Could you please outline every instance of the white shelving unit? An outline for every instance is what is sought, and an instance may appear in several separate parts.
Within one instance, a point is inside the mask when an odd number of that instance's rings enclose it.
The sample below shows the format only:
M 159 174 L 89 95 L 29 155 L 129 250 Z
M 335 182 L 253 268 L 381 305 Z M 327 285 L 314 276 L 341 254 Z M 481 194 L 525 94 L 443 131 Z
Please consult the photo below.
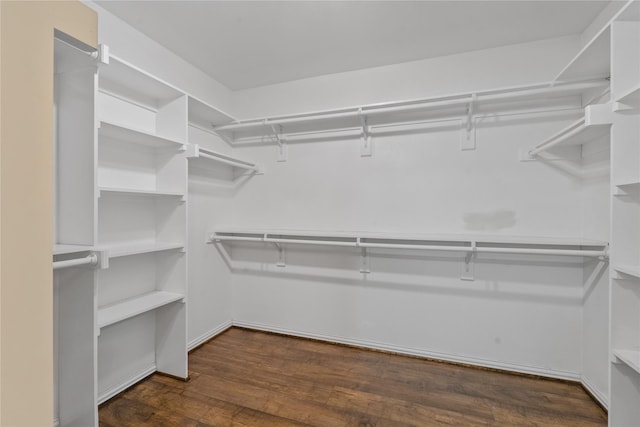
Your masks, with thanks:
M 274 142 L 281 144 L 290 138 L 296 138 L 310 134 L 353 130 L 357 131 L 356 136 L 369 136 L 381 131 L 375 128 L 393 125 L 403 126 L 428 121 L 459 119 L 469 122 L 473 119 L 469 114 L 486 114 L 517 110 L 521 111 L 536 110 L 553 107 L 554 103 L 576 97 L 585 98 L 594 91 L 601 92 L 608 86 L 608 81 L 602 75 L 593 78 L 559 82 L 551 82 L 525 86 L 511 87 L 472 93 L 465 93 L 433 98 L 427 98 L 363 106 L 334 110 L 327 110 L 284 116 L 277 116 L 235 121 L 212 127 L 215 132 L 231 143 L 268 137 Z
M 97 70 L 97 63 L 89 56 L 56 39 L 54 47 L 55 72 L 54 77 L 55 132 L 54 139 L 55 167 L 54 186 L 54 240 L 53 255 L 54 267 L 53 276 L 54 377 L 55 383 L 54 418 L 60 426 L 97 426 L 98 416 L 96 404 L 97 383 L 95 373 L 96 341 L 94 289 L 97 272 L 93 265 L 86 263 L 93 260 L 96 220 L 94 165 L 95 147 L 93 143 L 95 130 L 94 109 L 95 78 Z
M 640 186 L 640 111 L 633 109 L 616 109 L 611 134 L 611 179 L 612 183 L 611 212 L 611 260 L 613 267 L 610 279 L 610 397 L 609 420 L 611 426 L 626 426 L 637 425 L 640 418 L 640 197 L 638 190 Z M 626 105 L 636 105 L 640 83 L 640 17 L 637 12 L 622 14 L 611 26 L 611 59 L 612 99 Z M 638 2 L 634 2 L 635 9 L 638 9 Z
M 97 403 L 102 402 L 152 372 L 158 371 L 180 378 L 187 378 L 186 319 L 186 273 L 187 163 L 184 153 L 187 136 L 187 95 L 144 71 L 112 55 L 109 65 L 102 65 L 98 74 L 97 115 L 99 119 L 98 140 L 96 203 L 98 207 L 97 230 L 97 245 L 109 255 L 109 268 L 98 272 L 96 322 L 99 328 L 97 376 L 98 380 Z

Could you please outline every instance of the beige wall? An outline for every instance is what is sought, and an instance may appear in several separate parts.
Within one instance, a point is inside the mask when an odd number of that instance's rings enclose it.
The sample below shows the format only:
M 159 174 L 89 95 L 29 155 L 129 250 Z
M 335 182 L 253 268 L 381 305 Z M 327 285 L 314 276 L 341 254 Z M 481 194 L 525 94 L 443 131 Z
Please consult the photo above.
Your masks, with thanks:
M 94 12 L 77 1 L 51 1 L 37 2 L 0 0 L 0 92 L 0 319 L 0 426 L 45 426 L 53 423 L 53 394 L 52 253 L 53 162 L 52 158 L 53 102 L 53 29 L 58 29 L 92 46 L 97 45 L 97 18 Z

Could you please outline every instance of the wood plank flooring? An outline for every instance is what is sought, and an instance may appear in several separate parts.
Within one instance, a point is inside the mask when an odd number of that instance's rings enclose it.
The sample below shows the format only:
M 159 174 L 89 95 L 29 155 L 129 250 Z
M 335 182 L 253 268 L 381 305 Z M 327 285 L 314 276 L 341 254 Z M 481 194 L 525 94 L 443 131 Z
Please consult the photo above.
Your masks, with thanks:
M 99 413 L 101 427 L 154 426 L 441 426 L 606 426 L 608 416 L 584 391 L 579 385 L 520 376 L 377 352 L 236 328 L 232 328 L 190 354 L 189 358 L 190 382 L 183 382 L 156 374 L 101 406 Z

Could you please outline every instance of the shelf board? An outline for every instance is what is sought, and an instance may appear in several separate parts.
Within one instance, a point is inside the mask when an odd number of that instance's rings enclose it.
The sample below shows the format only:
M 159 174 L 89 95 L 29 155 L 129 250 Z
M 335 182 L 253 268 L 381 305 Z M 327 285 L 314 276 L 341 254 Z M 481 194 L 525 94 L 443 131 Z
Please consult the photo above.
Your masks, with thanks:
M 626 274 L 624 275 L 632 276 L 636 278 L 640 278 L 640 266 L 639 266 L 620 265 L 615 267 L 615 270 L 619 273 Z
M 640 194 L 640 181 L 634 181 L 620 184 L 616 184 L 613 195 L 616 196 L 632 196 Z
M 105 193 L 119 194 L 126 195 L 146 196 L 159 197 L 167 197 L 184 198 L 186 194 L 179 192 L 173 192 L 153 190 L 137 189 L 118 188 L 108 187 L 99 187 L 100 194 Z
M 189 95 L 188 102 L 188 118 L 189 124 L 205 130 L 209 132 L 213 132 L 213 126 L 218 126 L 230 123 L 235 120 L 233 117 L 216 108 L 209 105 Z
M 183 143 L 178 141 L 155 135 L 145 131 L 124 126 L 104 121 L 100 121 L 99 138 L 107 138 L 130 143 L 156 148 L 178 148 L 185 147 Z
M 610 45 L 611 33 L 609 25 L 601 31 L 579 51 L 576 55 L 559 73 L 554 80 L 559 81 L 585 78 L 592 77 L 608 77 L 610 74 L 611 61 L 610 60 Z
M 117 303 L 102 307 L 98 309 L 98 327 L 102 328 L 144 313 L 183 299 L 185 295 L 176 293 L 160 291 L 156 291 L 122 301 Z
M 129 244 L 107 245 L 100 246 L 101 249 L 107 251 L 109 258 L 115 258 L 127 256 L 174 250 L 183 250 L 185 245 L 181 243 L 151 242 L 146 243 L 133 243 Z
M 640 351 L 636 350 L 613 349 L 612 353 L 617 359 L 631 368 L 635 371 L 640 374 Z
M 53 255 L 62 255 L 83 252 L 87 252 L 95 250 L 94 246 L 86 245 L 80 245 L 58 244 L 53 245 Z
M 629 106 L 635 109 L 640 108 L 640 82 L 616 99 L 616 102 Z
M 104 92 L 157 111 L 159 108 L 183 95 L 183 93 L 165 82 L 121 59 L 115 56 L 111 55 L 109 59 L 109 65 L 100 65 L 99 72 L 99 89 Z

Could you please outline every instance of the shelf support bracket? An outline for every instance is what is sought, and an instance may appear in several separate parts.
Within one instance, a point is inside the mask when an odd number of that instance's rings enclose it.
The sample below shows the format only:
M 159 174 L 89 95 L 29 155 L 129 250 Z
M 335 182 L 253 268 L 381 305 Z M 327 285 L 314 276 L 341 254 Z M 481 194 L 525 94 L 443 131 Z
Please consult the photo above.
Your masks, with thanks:
M 361 157 L 371 157 L 373 153 L 372 150 L 372 145 L 371 136 L 369 131 L 368 120 L 366 116 L 362 112 L 362 108 L 359 108 L 358 112 L 361 124 L 362 130 L 361 137 L 362 135 L 362 139 L 361 154 L 360 152 Z
M 288 159 L 288 151 L 286 142 L 282 134 L 282 129 L 279 124 L 278 129 L 272 124 L 269 125 L 272 130 L 274 138 L 278 145 L 277 162 L 286 162 Z M 265 119 L 263 124 L 267 125 L 267 119 Z
M 367 248 L 361 248 L 361 261 L 360 272 L 364 274 L 368 274 L 371 272 L 370 267 L 370 259 L 369 254 L 367 250 Z
M 276 262 L 276 266 L 279 267 L 286 267 L 284 246 L 278 243 L 274 242 L 272 242 L 272 243 L 278 251 L 278 261 Z
M 470 251 L 466 253 L 465 258 L 465 270 L 463 274 L 460 279 L 466 281 L 475 281 L 475 268 L 476 246 L 476 241 L 472 241 Z
M 477 94 L 472 94 L 471 99 L 467 108 L 467 112 L 466 123 L 465 128 L 461 134 L 460 141 L 460 149 L 464 151 L 475 150 L 476 146 L 476 136 L 474 126 L 474 112 L 477 101 Z

